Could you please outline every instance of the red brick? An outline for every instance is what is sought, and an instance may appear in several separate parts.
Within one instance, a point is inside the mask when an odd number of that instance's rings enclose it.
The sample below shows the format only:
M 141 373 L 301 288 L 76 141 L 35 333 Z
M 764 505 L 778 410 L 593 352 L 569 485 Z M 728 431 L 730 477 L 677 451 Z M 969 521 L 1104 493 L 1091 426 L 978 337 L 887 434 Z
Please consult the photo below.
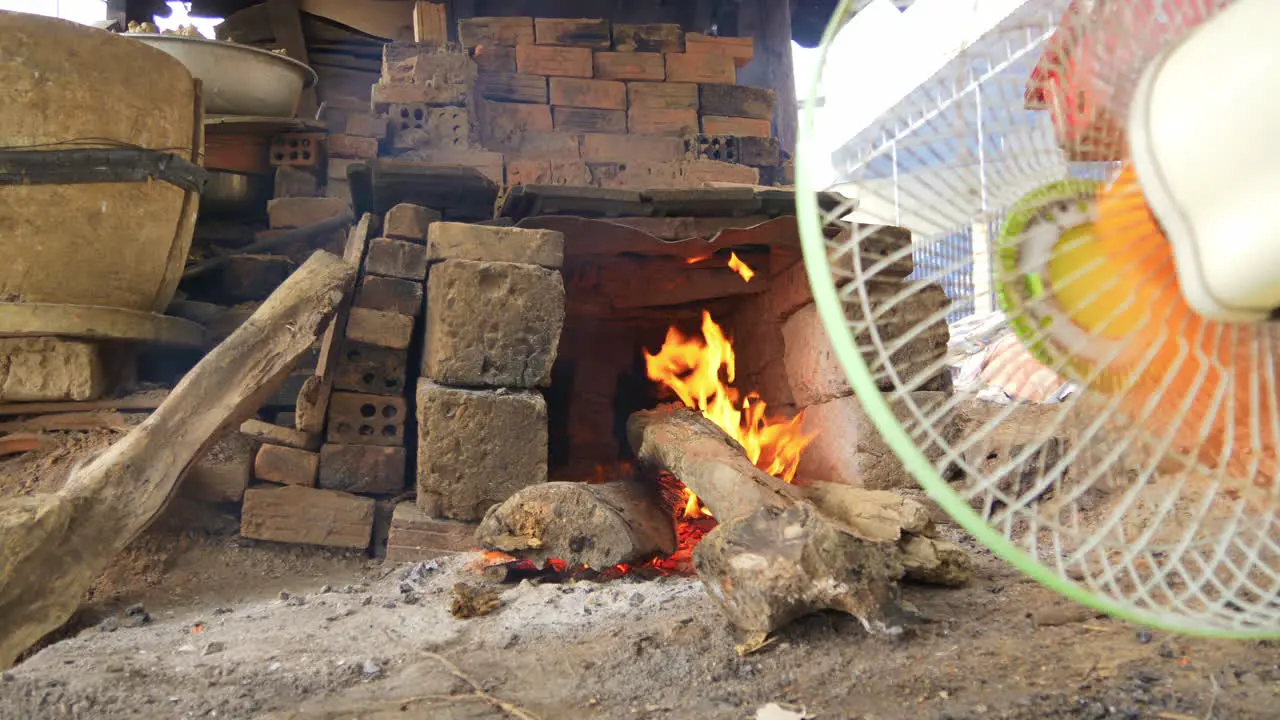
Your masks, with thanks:
M 769 120 L 703 115 L 701 120 L 703 134 L 751 137 L 771 137 L 771 124 Z
M 576 160 L 564 161 L 551 160 L 550 164 L 551 172 L 551 184 L 566 186 L 589 185 L 591 181 L 590 170 L 585 162 Z
M 631 133 L 654 135 L 675 135 L 679 136 L 696 134 L 698 130 L 698 116 L 695 110 L 662 110 L 633 108 L 628 114 L 628 128 Z
M 539 45 L 550 45 L 593 48 L 607 50 L 612 46 L 612 39 L 610 21 L 602 19 L 582 19 L 538 18 L 534 20 L 535 30 L 535 42 Z
M 304 227 L 338 215 L 350 212 L 349 204 L 336 198 L 322 198 L 298 197 L 296 198 L 283 198 L 270 200 L 267 206 L 270 224 L 272 229 Z
M 480 97 L 488 101 L 539 104 L 546 104 L 548 100 L 548 80 L 547 76 L 518 73 L 486 73 L 479 76 L 477 83 L 477 92 Z
M 493 45 L 513 47 L 518 45 L 533 44 L 535 39 L 533 20 L 529 17 L 479 17 L 460 19 L 458 33 L 461 46 L 468 49 L 489 47 Z
M 625 83 L 607 80 L 553 77 L 550 81 L 550 103 L 554 106 L 611 110 L 625 110 L 627 106 L 627 91 Z
M 473 57 L 480 73 L 516 73 L 516 68 L 515 52 L 514 47 L 508 47 L 493 45 L 474 48 Z
M 699 87 L 693 83 L 628 82 L 629 109 L 664 110 L 699 110 Z
M 475 539 L 476 524 L 430 517 L 411 502 L 397 504 L 394 510 L 388 543 L 386 560 L 391 563 L 419 562 L 449 555 L 471 551 L 480 547 Z
M 383 238 L 377 238 L 369 242 L 365 263 L 365 270 L 370 274 L 420 281 L 425 280 L 427 269 L 426 245 L 406 241 Z
M 759 183 L 759 172 L 756 168 L 710 160 L 696 160 L 686 165 L 685 176 L 692 185 L 699 186 L 706 182 L 723 182 L 755 185 Z
M 255 419 L 250 419 L 242 423 L 239 430 L 242 435 L 261 442 L 307 450 L 315 450 L 319 445 L 318 438 L 307 433 L 297 430 L 291 426 L 286 427 L 265 422 Z
M 477 109 L 480 137 L 486 148 L 514 152 L 519 148 L 526 135 L 533 133 L 551 133 L 553 129 L 552 115 L 550 106 L 518 103 L 500 103 L 485 101 L 477 101 Z
M 593 74 L 593 62 L 591 49 L 581 48 L 532 45 L 518 45 L 516 49 L 517 72 L 527 74 L 566 77 L 591 78 Z
M 408 315 L 378 311 L 360 307 L 352 307 L 349 314 L 346 331 L 347 338 L 355 342 L 401 350 L 408 349 L 412 338 L 414 318 Z
M 423 283 L 397 278 L 366 276 L 362 281 L 356 295 L 354 306 L 404 315 L 417 316 L 421 310 L 423 295 Z
M 609 162 L 646 161 L 657 162 L 682 160 L 685 155 L 684 141 L 678 137 L 634 134 L 623 135 L 607 134 L 585 134 L 582 138 L 580 153 L 582 158 L 588 162 Z
M 241 514 L 241 535 L 251 539 L 360 549 L 368 547 L 372 535 L 374 508 L 374 500 L 344 493 L 293 486 L 278 488 L 257 488 L 246 491 Z
M 367 159 L 377 157 L 378 151 L 378 142 L 376 138 L 370 137 L 361 137 L 343 134 L 336 134 L 328 136 L 328 153 L 330 157 L 338 157 Z
M 685 33 L 679 24 L 622 24 L 614 23 L 613 28 L 613 41 L 614 49 L 620 52 L 633 53 L 637 52 L 646 53 L 683 52 L 685 48 L 684 41 Z
M 319 458 L 316 453 L 294 448 L 276 445 L 264 444 L 259 448 L 254 461 L 254 477 L 261 481 L 290 485 L 297 485 L 314 488 Z
M 227 432 L 221 436 L 198 458 L 194 461 L 181 481 L 180 489 L 183 496 L 198 501 L 212 503 L 237 503 L 241 501 L 248 486 L 252 473 L 254 450 L 252 441 L 237 432 Z
M 319 488 L 354 493 L 393 495 L 402 493 L 406 488 L 407 458 L 405 448 L 362 445 L 325 444 L 321 449 L 317 483 Z
M 713 54 L 668 53 L 665 57 L 666 63 L 666 77 L 669 82 L 713 83 L 734 84 L 737 80 L 736 67 L 732 58 Z
M 529 184 L 549 184 L 551 180 L 551 164 L 550 160 L 528 159 L 511 159 L 506 162 L 506 184 L 510 186 Z
M 627 130 L 627 116 L 626 111 L 552 106 L 555 131 L 570 133 L 612 133 L 625 134 Z
M 662 81 L 666 78 L 665 63 L 662 53 L 616 52 L 597 52 L 594 56 L 594 73 L 597 78 L 619 80 Z
M 774 90 L 742 85 L 714 84 L 701 84 L 699 90 L 700 112 L 705 115 L 740 118 L 751 118 L 770 121 L 773 117 L 776 99 Z
M 327 442 L 387 446 L 402 446 L 404 442 L 404 424 L 407 418 L 407 407 L 404 398 L 345 392 L 334 392 L 331 396 L 328 413 Z
M 365 113 L 352 113 L 347 116 L 345 127 L 345 134 L 355 136 L 382 139 L 386 137 L 388 128 L 388 122 L 386 117 L 376 116 Z
M 711 36 L 700 33 L 686 33 L 685 38 L 685 53 L 692 55 L 710 55 L 723 57 L 731 60 L 737 68 L 744 67 L 752 61 L 754 54 L 754 39 L 749 37 L 727 37 Z

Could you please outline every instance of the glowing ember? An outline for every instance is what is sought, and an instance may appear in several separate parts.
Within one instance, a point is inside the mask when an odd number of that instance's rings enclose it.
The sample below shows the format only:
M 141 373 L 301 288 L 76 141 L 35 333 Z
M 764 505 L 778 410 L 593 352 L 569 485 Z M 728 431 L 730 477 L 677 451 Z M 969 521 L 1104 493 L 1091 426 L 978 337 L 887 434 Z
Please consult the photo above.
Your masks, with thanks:
M 803 412 L 790 420 L 766 417 L 766 402 L 753 392 L 743 397 L 734 386 L 736 362 L 732 344 L 707 311 L 702 316 L 702 339 L 686 337 L 674 327 L 669 328 L 663 347 L 655 356 L 645 352 L 647 376 L 670 389 L 687 406 L 698 410 L 742 445 L 751 461 L 758 467 L 787 482 L 793 481 L 804 448 L 814 439 L 802 432 Z M 711 516 L 710 512 L 686 489 L 685 517 Z
M 736 253 L 731 253 L 728 264 L 728 267 L 736 272 L 743 278 L 745 282 L 750 282 L 755 275 L 755 271 L 738 257 Z
M 690 265 L 699 263 L 709 259 L 714 256 L 708 253 L 708 255 L 704 255 L 692 257 L 686 259 L 686 263 Z

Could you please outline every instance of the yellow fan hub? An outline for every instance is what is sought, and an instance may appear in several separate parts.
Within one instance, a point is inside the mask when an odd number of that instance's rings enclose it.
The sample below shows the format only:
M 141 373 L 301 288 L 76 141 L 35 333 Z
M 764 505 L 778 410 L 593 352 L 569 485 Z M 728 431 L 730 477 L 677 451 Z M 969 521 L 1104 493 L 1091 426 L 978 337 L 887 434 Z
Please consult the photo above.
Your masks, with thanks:
M 1092 334 L 1110 339 L 1121 339 L 1134 333 L 1143 323 L 1144 310 L 1140 303 L 1131 301 L 1140 294 L 1141 277 L 1118 266 L 1097 237 L 1094 224 L 1069 227 L 1057 240 L 1045 268 L 1049 287 L 1058 306 L 1078 327 Z

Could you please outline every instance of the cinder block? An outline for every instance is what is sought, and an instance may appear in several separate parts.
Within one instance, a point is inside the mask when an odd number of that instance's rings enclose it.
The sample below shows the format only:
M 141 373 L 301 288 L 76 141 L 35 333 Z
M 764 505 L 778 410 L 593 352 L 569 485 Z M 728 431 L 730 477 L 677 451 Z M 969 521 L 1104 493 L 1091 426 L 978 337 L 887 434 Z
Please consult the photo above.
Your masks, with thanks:
M 321 489 L 334 490 L 353 493 L 393 495 L 403 492 L 406 486 L 407 458 L 404 447 L 385 447 L 362 445 L 325 444 L 320 450 L 318 485 Z
M 404 424 L 407 418 L 406 404 L 403 398 L 344 392 L 334 392 L 330 399 L 328 415 L 328 429 L 326 439 L 327 443 L 390 446 L 404 446 Z
M 429 233 L 427 250 L 429 260 L 434 263 L 449 260 L 464 260 L 482 262 L 514 263 L 540 266 L 553 269 L 561 267 L 564 255 L 564 235 L 559 231 L 485 226 L 461 223 L 442 222 L 433 225 Z
M 522 488 L 547 481 L 547 424 L 546 405 L 541 393 L 500 390 L 472 390 L 447 387 L 422 379 L 418 384 L 417 406 L 419 432 L 417 474 L 418 506 L 455 520 L 480 520 L 489 507 L 505 500 Z
M 432 380 L 453 385 L 527 388 L 548 386 L 565 315 L 564 284 L 559 272 L 524 264 L 451 260 L 434 265 L 427 283 L 426 333 L 422 370 Z

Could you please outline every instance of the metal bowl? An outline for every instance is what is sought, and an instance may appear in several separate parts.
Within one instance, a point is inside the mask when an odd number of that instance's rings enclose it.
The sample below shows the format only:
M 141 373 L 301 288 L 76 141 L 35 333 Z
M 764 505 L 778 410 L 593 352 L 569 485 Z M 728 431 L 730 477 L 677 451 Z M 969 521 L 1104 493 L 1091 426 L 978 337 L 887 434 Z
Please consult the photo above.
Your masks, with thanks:
M 295 113 L 302 91 L 316 83 L 319 78 L 310 67 L 294 59 L 254 47 L 228 42 L 174 35 L 132 33 L 125 35 L 165 52 L 182 62 L 193 76 L 201 80 L 206 113 L 214 114 L 292 117 Z
M 273 178 L 268 175 L 245 174 L 232 172 L 210 171 L 200 198 L 200 211 L 202 215 L 225 217 L 257 217 L 265 214 L 266 206 L 273 193 Z

